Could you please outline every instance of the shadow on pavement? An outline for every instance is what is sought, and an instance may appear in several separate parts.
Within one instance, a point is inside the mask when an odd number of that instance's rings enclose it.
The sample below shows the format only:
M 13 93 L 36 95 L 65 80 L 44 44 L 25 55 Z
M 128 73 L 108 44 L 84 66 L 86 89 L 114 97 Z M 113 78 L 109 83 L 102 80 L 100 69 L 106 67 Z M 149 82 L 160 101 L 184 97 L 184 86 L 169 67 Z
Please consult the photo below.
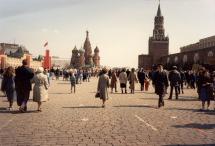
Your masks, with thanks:
M 11 110 L 7 110 L 7 108 L 0 108 L 0 113 L 4 113 L 7 114 L 7 113 L 14 114 L 22 114 L 35 113 L 40 113 L 36 110 L 30 110 L 23 113 L 18 110 L 14 111 L 16 110 L 9 111 Z
M 86 109 L 84 108 L 88 109 L 93 108 L 91 109 L 96 108 L 103 108 L 100 106 L 78 106 L 76 107 L 61 107 L 64 108 L 79 109 Z
M 179 125 L 175 125 L 172 127 L 179 128 L 189 128 L 204 129 L 214 129 L 215 128 L 215 124 L 204 124 L 194 123 L 190 123 L 192 124 Z
M 59 84 L 71 84 L 68 82 L 64 82 L 66 83 L 56 83 Z
M 187 144 L 189 145 L 180 144 L 166 145 L 162 145 L 165 146 L 215 146 L 215 142 L 214 144 Z
M 205 110 L 197 109 L 193 109 L 179 108 L 167 108 L 164 110 L 173 110 L 184 111 L 188 111 L 195 112 L 203 114 L 215 115 L 215 110 Z
M 154 106 L 144 105 L 122 105 L 118 106 L 114 106 L 112 107 L 121 108 L 145 108 L 143 107 L 147 108 L 151 108 L 156 109 L 158 108 Z
M 54 94 L 61 95 L 68 94 L 72 94 L 70 93 L 48 93 L 50 94 Z
M 157 98 L 140 98 L 138 99 L 145 100 L 158 100 L 158 96 Z

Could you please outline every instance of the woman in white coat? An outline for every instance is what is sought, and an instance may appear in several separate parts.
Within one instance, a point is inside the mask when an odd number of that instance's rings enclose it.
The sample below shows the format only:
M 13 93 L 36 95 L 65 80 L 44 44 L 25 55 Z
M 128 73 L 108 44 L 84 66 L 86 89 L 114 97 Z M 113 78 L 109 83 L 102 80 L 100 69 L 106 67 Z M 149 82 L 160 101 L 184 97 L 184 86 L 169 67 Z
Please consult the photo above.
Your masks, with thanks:
M 39 112 L 43 111 L 41 109 L 42 102 L 46 102 L 48 99 L 48 81 L 47 77 L 44 73 L 44 69 L 41 67 L 39 67 L 36 72 L 36 75 L 35 73 L 33 80 L 32 78 L 32 83 L 34 83 L 35 84 L 33 90 L 33 101 L 38 103 L 38 110 Z

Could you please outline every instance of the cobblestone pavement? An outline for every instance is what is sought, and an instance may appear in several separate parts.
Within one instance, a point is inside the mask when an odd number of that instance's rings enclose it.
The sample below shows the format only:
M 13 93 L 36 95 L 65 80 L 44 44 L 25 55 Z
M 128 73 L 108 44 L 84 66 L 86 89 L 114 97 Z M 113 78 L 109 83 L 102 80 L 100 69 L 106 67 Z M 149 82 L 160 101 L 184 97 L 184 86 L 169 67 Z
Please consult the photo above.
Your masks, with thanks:
M 0 98 L 0 146 L 52 146 L 56 145 L 63 146 L 112 146 L 110 145 L 119 146 L 156 146 L 161 145 L 165 146 L 188 145 L 215 145 L 215 112 L 211 110 L 203 112 L 199 111 L 201 104 L 196 98 L 197 94 L 194 90 L 186 89 L 184 94 L 180 96 L 178 101 L 174 100 L 165 100 L 165 107 L 157 110 L 157 96 L 153 93 L 153 89 L 147 92 L 142 92 L 138 91 L 134 94 L 109 94 L 110 98 L 107 103 L 106 108 L 101 108 L 101 101 L 94 98 L 96 89 L 97 79 L 92 79 L 92 82 L 85 82 L 77 87 L 77 94 L 70 94 L 70 83 L 63 81 L 53 81 L 49 93 L 50 100 L 43 104 L 43 111 L 39 113 L 35 111 L 38 106 L 30 100 L 28 107 L 29 111 L 22 114 L 16 111 L 17 105 L 14 106 L 14 110 L 10 112 L 4 109 L 8 104 L 5 98 Z

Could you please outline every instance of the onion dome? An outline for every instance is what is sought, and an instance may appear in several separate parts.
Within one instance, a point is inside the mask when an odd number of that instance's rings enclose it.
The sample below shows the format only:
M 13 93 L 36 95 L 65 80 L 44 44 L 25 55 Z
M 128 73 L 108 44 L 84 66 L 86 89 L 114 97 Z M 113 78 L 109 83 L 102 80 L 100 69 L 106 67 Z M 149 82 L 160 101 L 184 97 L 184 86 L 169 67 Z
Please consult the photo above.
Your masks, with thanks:
M 79 50 L 80 53 L 85 53 L 85 50 L 81 47 Z
M 94 53 L 98 53 L 99 52 L 99 48 L 96 46 L 95 50 L 94 48 Z
M 75 46 L 73 50 L 72 49 L 72 53 L 74 53 L 78 52 L 78 50 L 76 46 Z

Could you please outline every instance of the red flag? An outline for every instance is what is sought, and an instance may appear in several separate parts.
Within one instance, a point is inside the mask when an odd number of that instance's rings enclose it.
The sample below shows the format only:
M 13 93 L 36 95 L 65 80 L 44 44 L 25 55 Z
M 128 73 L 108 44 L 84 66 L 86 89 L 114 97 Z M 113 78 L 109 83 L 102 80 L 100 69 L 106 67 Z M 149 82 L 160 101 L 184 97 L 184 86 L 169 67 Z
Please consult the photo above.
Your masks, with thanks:
M 48 44 L 48 40 L 44 45 L 45 48 Z

